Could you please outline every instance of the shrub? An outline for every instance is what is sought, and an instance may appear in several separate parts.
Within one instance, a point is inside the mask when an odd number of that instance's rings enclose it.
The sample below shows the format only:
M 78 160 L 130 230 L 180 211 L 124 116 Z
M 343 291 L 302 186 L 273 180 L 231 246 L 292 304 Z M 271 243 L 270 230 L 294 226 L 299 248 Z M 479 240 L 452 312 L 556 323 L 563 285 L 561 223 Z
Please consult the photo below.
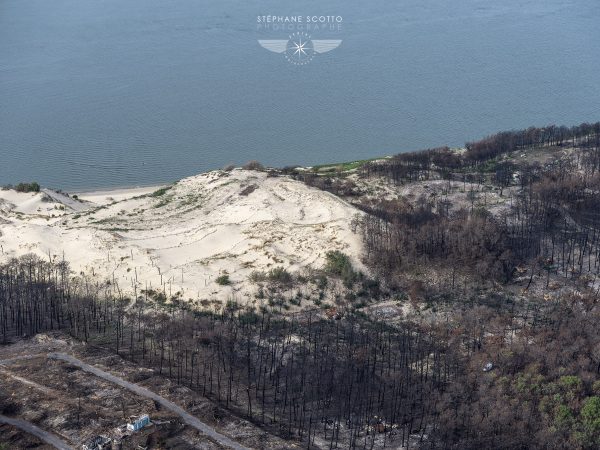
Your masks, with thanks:
M 29 192 L 39 192 L 40 190 L 40 185 L 36 182 L 32 182 L 30 183 L 20 183 L 15 186 L 15 190 L 18 192 L 28 193 Z
M 250 170 L 263 170 L 264 168 L 264 166 L 259 162 L 255 160 L 252 160 L 248 162 L 243 166 L 243 169 Z
M 555 411 L 554 418 L 555 423 L 559 428 L 564 429 L 569 429 L 573 426 L 575 419 L 572 410 L 566 405 L 561 405 L 557 406 Z
M 305 276 L 301 275 L 297 275 L 297 277 L 296 278 L 299 283 L 306 283 L 308 282 L 308 278 Z
M 600 397 L 596 396 L 586 398 L 581 409 L 581 416 L 583 424 L 583 432 L 580 439 L 585 447 L 590 447 L 599 448 L 596 446 L 600 445 Z
M 267 275 L 262 271 L 253 271 L 249 276 L 249 280 L 252 282 L 257 283 L 266 281 L 267 277 Z
M 328 283 L 328 280 L 326 276 L 324 275 L 319 275 L 315 277 L 315 282 L 317 286 L 320 290 L 324 290 L 326 287 Z
M 559 381 L 560 386 L 566 391 L 573 391 L 578 392 L 582 390 L 583 386 L 583 381 L 579 377 L 571 375 L 565 375 L 560 378 Z
M 249 280 L 255 283 L 266 282 L 266 281 L 274 283 L 285 284 L 289 284 L 293 282 L 293 277 L 285 268 L 281 267 L 275 267 L 268 272 L 260 271 L 253 271 L 249 276 Z
M 150 194 L 151 197 L 159 197 L 165 194 L 170 188 L 171 187 L 164 187 L 157 190 Z
M 231 281 L 228 274 L 223 274 L 216 278 L 216 283 L 222 286 L 230 285 L 231 283 Z
M 335 250 L 337 251 L 330 251 L 326 253 L 326 266 L 325 268 L 327 272 L 333 275 L 342 275 L 346 271 L 352 268 L 350 260 L 348 256 L 342 252 Z
M 288 284 L 292 282 L 292 276 L 285 268 L 281 267 L 275 267 L 269 271 L 267 277 L 269 281 L 282 284 Z
M 259 187 L 255 184 L 254 184 L 247 186 L 243 189 L 242 190 L 239 195 L 242 196 L 247 196 L 256 190 Z
M 351 286 L 358 277 L 358 275 L 354 270 L 351 262 L 348 256 L 342 252 L 335 250 L 337 251 L 330 251 L 326 253 L 326 264 L 325 269 L 329 274 L 339 276 L 341 277 L 347 286 Z

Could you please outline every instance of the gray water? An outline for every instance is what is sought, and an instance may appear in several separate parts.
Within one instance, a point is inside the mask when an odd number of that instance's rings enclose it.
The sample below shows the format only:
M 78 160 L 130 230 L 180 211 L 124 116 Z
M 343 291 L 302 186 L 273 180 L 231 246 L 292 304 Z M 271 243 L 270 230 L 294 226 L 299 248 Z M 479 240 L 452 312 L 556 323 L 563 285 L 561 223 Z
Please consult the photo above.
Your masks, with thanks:
M 275 166 L 346 161 L 447 144 L 455 147 L 495 131 L 552 123 L 568 124 L 600 120 L 600 11 L 596 0 L 410 0 L 398 1 L 371 0 L 354 5 L 347 1 L 160 0 L 0 0 L 0 185 L 33 179 L 49 187 L 78 190 L 163 183 L 231 163 L 240 164 L 252 159 Z M 256 16 L 265 14 L 342 15 L 344 25 L 334 36 L 344 40 L 340 47 L 299 68 L 259 46 L 256 39 L 287 37 L 257 30 Z M 319 38 L 333 37 L 326 31 Z

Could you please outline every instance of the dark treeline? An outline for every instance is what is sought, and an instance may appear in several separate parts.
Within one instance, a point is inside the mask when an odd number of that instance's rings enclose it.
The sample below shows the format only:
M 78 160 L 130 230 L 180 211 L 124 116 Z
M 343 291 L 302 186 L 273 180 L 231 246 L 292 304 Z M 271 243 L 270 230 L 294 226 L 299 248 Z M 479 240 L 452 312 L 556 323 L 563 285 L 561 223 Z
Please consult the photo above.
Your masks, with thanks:
M 339 179 L 335 177 L 323 176 L 310 172 L 301 172 L 295 171 L 290 173 L 295 179 L 303 182 L 309 186 L 315 187 L 322 190 L 327 191 L 339 196 L 346 197 L 353 197 L 359 194 L 353 181 L 346 179 Z
M 92 285 L 64 278 L 66 264 L 56 265 L 28 257 L 0 266 L 0 321 L 4 340 L 59 328 L 90 344 L 109 348 L 133 363 L 149 367 L 282 436 L 298 440 L 307 448 L 318 444 L 321 448 L 413 448 L 466 449 L 495 448 L 597 448 L 600 439 L 600 339 L 597 327 L 600 309 L 593 295 L 577 295 L 541 308 L 534 304 L 519 314 L 501 314 L 495 309 L 478 305 L 457 312 L 461 320 L 394 328 L 353 315 L 344 320 L 321 320 L 312 311 L 284 320 L 268 313 L 240 310 L 232 304 L 219 316 L 192 312 L 180 301 L 163 304 L 159 294 L 146 293 L 134 302 L 109 296 L 108 286 Z M 493 372 L 483 373 L 480 368 L 491 359 L 496 366 Z
M 600 206 L 600 176 L 590 174 L 598 170 L 588 165 L 588 173 L 580 172 L 580 168 L 561 165 L 544 171 L 538 180 L 528 186 L 518 194 L 513 206 L 503 218 L 502 228 L 508 234 L 507 247 L 522 261 L 534 260 L 549 274 L 554 273 L 571 278 L 578 278 L 588 274 L 596 276 L 600 274 L 600 218 L 598 206 Z
M 466 152 L 456 153 L 447 147 L 443 147 L 419 151 L 398 154 L 384 161 L 371 162 L 363 165 L 360 170 L 361 175 L 368 177 L 377 176 L 383 176 L 397 184 L 431 178 L 432 173 L 439 173 L 443 178 L 452 176 L 452 172 L 459 171 L 463 172 L 467 169 L 473 169 L 479 171 L 487 169 L 480 167 L 488 161 L 518 150 L 528 150 L 544 147 L 561 147 L 567 144 L 585 149 L 600 147 L 600 122 L 591 124 L 587 123 L 571 127 L 551 125 L 543 128 L 532 127 L 522 130 L 501 132 L 477 141 L 465 143 Z
M 469 163 L 475 164 L 498 156 L 505 153 L 517 150 L 547 146 L 562 146 L 567 143 L 573 146 L 587 147 L 591 146 L 598 147 L 600 140 L 600 121 L 592 124 L 586 123 L 571 127 L 551 125 L 543 128 L 531 127 L 527 129 L 516 131 L 501 132 L 478 141 L 466 143 L 465 161 Z
M 570 278 L 600 275 L 600 148 L 597 135 L 590 135 L 597 127 L 578 127 L 569 135 L 586 142 L 586 147 L 574 149 L 572 154 L 554 160 L 542 166 L 537 163 L 514 163 L 510 160 L 495 162 L 490 174 L 461 173 L 461 188 L 471 200 L 470 208 L 453 208 L 446 195 L 422 198 L 416 204 L 400 200 L 370 202 L 361 206 L 368 213 L 362 220 L 362 231 L 368 260 L 374 268 L 390 279 L 391 272 L 424 263 L 437 262 L 477 273 L 483 277 L 504 281 L 510 280 L 519 265 L 525 265 L 533 270 L 545 270 L 548 280 L 553 273 Z M 375 163 L 366 172 L 368 176 L 380 173 L 396 182 L 429 179 L 448 179 L 448 191 L 452 179 L 457 179 L 457 174 L 445 171 L 450 167 L 460 167 L 460 156 L 446 148 L 405 155 L 393 162 L 381 162 L 382 172 L 377 172 Z M 474 207 L 475 201 L 486 195 L 483 186 L 488 182 L 499 187 L 501 197 L 506 188 L 510 188 L 506 204 L 500 213 L 492 214 L 484 207 Z M 554 134 L 540 134 L 544 146 L 549 138 L 556 145 Z M 410 171 L 395 170 L 396 164 Z
M 441 396 L 440 416 L 431 437 L 446 448 L 600 448 L 600 316 L 598 279 L 600 269 L 600 126 L 585 124 L 574 128 L 556 127 L 501 133 L 469 145 L 461 154 L 445 147 L 402 155 L 363 166 L 362 177 L 381 176 L 396 184 L 436 179 L 434 194 L 410 199 L 370 200 L 361 205 L 366 213 L 360 223 L 368 264 L 393 289 L 408 291 L 410 297 L 436 307 L 449 306 L 457 318 L 452 334 L 463 341 L 463 346 L 449 348 L 472 355 L 460 381 L 450 385 Z M 496 374 L 486 378 L 475 365 L 487 361 L 494 361 Z M 502 200 L 494 210 L 483 199 L 489 191 Z M 438 279 L 415 282 L 415 273 L 424 278 L 431 276 Z M 503 298 L 494 299 L 491 292 L 502 293 Z M 452 205 L 466 198 L 470 204 Z M 493 279 L 502 283 L 489 283 Z
M 445 147 L 400 155 L 385 161 L 365 164 L 359 175 L 384 177 L 396 184 L 425 180 L 437 180 L 435 195 L 389 200 L 357 197 L 355 203 L 367 213 L 355 222 L 364 240 L 365 261 L 388 295 L 406 299 L 423 319 L 393 327 L 373 320 L 356 310 L 340 320 L 327 320 L 313 310 L 282 318 L 268 309 L 246 309 L 230 301 L 219 315 L 193 311 L 184 300 L 148 290 L 134 300 L 114 295 L 110 284 L 98 285 L 70 276 L 68 263 L 51 264 L 31 255 L 0 266 L 0 341 L 59 328 L 88 343 L 108 348 L 136 364 L 147 366 L 282 436 L 297 440 L 308 448 L 374 448 L 406 446 L 421 448 L 460 449 L 503 448 L 517 449 L 600 448 L 600 306 L 597 281 L 600 270 L 600 152 L 598 124 L 573 127 L 550 127 L 498 134 L 469 145 L 462 154 Z M 307 183 L 347 196 L 354 196 L 356 185 L 342 178 L 301 173 Z M 556 150 L 552 159 L 509 158 L 510 152 L 533 153 L 535 148 Z M 498 202 L 494 211 L 476 198 L 493 191 Z M 491 372 L 481 371 L 487 361 L 494 362 Z M 439 311 L 421 316 L 425 306 Z M 452 205 L 452 199 L 464 201 L 461 206 Z M 559 287 L 549 289 L 550 280 Z
M 436 425 L 436 401 L 463 364 L 447 352 L 443 339 L 432 330 L 422 330 L 409 324 L 399 329 L 372 322 L 361 316 L 351 315 L 342 320 L 323 320 L 311 311 L 283 320 L 266 311 L 242 310 L 232 303 L 219 315 L 196 313 L 176 299 L 166 304 L 161 294 L 147 292 L 134 301 L 112 297 L 108 294 L 109 285 L 99 286 L 71 280 L 67 277 L 67 264 L 50 264 L 30 255 L 0 266 L 0 309 L 1 339 L 6 341 L 14 337 L 61 329 L 86 342 L 107 347 L 135 363 L 150 367 L 287 438 L 298 439 L 309 446 L 316 441 L 329 447 L 350 448 L 367 448 L 403 445 L 424 439 Z
M 452 335 L 464 340 L 471 336 L 470 346 L 465 351 L 471 351 L 470 370 L 465 370 L 459 382 L 451 383 L 441 398 L 439 406 L 440 414 L 433 436 L 436 443 L 443 443 L 441 448 L 464 449 L 595 449 L 600 448 L 600 336 L 597 325 L 600 317 L 597 295 L 587 293 L 582 296 L 567 294 L 558 301 L 541 305 L 532 303 L 531 308 L 518 314 L 505 312 L 481 306 L 460 310 L 461 316 Z M 481 367 L 484 361 L 494 361 L 495 368 L 488 374 L 481 374 Z
M 443 169 L 444 176 L 451 170 L 456 170 L 463 166 L 464 162 L 463 158 L 457 153 L 446 147 L 436 148 L 399 154 L 382 161 L 372 162 L 363 165 L 360 170 L 361 176 L 369 178 L 375 176 L 379 176 L 384 177 L 397 184 L 408 182 L 416 181 L 429 178 L 433 171 L 437 169 Z
M 477 272 L 481 279 L 497 279 L 505 282 L 512 276 L 516 263 L 515 255 L 510 250 L 510 239 L 505 229 L 489 214 L 481 213 L 469 214 L 465 209 L 451 215 L 435 212 L 432 203 L 424 203 L 417 208 L 398 202 L 380 202 L 376 206 L 365 209 L 371 213 L 361 218 L 361 229 L 365 246 L 365 256 L 368 264 L 376 270 L 388 284 L 393 284 L 395 275 L 419 265 L 434 262 L 441 264 L 448 264 L 452 267 Z

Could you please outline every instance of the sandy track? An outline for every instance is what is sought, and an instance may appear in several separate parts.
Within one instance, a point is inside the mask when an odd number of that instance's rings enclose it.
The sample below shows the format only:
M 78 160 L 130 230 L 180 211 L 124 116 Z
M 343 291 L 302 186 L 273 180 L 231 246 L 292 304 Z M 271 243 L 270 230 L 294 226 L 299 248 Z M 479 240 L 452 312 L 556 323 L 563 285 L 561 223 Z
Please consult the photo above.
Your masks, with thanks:
M 60 450 L 73 450 L 73 447 L 72 447 L 54 435 L 43 430 L 31 423 L 20 419 L 11 418 L 1 415 L 0 416 L 0 423 L 11 425 L 37 437 L 48 444 L 51 445 Z
M 63 360 L 99 377 L 116 384 L 133 392 L 138 395 L 151 399 L 159 403 L 166 408 L 178 415 L 190 426 L 201 432 L 220 444 L 236 450 L 249 450 L 248 448 L 241 445 L 229 438 L 216 431 L 214 428 L 188 413 L 180 407 L 159 395 L 147 389 L 118 377 L 86 363 L 72 356 L 62 353 L 51 353 L 47 356 L 52 359 Z

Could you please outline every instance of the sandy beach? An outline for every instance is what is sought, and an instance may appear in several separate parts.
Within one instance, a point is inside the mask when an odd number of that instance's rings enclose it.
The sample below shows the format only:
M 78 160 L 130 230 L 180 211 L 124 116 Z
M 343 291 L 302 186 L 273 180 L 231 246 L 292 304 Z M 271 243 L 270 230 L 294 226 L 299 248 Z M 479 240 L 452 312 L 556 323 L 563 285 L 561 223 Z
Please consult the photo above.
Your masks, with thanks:
M 154 186 L 122 188 L 109 190 L 86 191 L 73 193 L 81 200 L 91 202 L 99 205 L 103 205 L 118 201 L 126 200 L 132 197 L 146 195 L 156 191 L 161 188 L 165 187 L 167 185 L 152 185 Z

